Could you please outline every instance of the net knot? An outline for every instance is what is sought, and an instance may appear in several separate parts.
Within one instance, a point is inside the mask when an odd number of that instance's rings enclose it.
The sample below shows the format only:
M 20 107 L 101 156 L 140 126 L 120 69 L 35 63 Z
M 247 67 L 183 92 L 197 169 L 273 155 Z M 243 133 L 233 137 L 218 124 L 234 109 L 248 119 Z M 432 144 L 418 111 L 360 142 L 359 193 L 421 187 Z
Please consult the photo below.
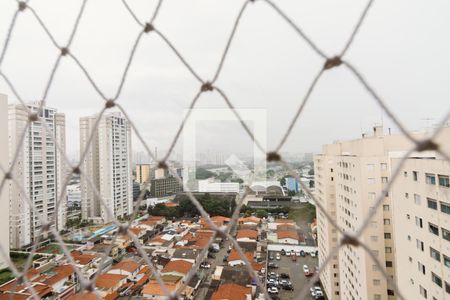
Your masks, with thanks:
M 168 169 L 168 166 L 166 162 L 164 161 L 159 161 L 158 164 L 158 168 L 164 169 Z
M 268 153 L 267 154 L 267 160 L 268 162 L 275 161 L 279 161 L 281 160 L 281 156 L 276 152 L 270 152 Z
M 122 235 L 126 235 L 128 230 L 128 226 L 127 224 L 123 224 L 121 225 L 120 225 L 118 229 L 118 233 Z
M 420 152 L 428 150 L 438 150 L 439 146 L 439 145 L 430 139 L 425 139 L 427 140 L 418 141 L 416 144 L 416 150 Z
M 19 1 L 18 6 L 19 11 L 24 11 L 27 7 L 27 6 L 26 2 L 22 1 Z
M 62 56 L 66 56 L 69 52 L 69 49 L 67 47 L 63 47 L 59 50 L 61 50 L 61 54 Z
M 50 228 L 51 224 L 47 222 L 48 223 L 45 223 L 41 225 L 42 231 L 47 232 L 51 229 Z
M 340 66 L 342 63 L 342 61 L 340 57 L 338 56 L 334 56 L 336 57 L 328 58 L 326 61 L 324 65 L 324 69 L 327 70 L 336 67 Z
M 344 245 L 351 245 L 357 247 L 361 244 L 360 243 L 359 240 L 355 237 L 349 234 L 345 234 L 342 238 L 341 243 Z
M 34 122 L 38 120 L 38 114 L 36 113 L 30 113 L 28 118 L 30 122 Z
M 115 101 L 112 99 L 110 99 L 106 101 L 105 106 L 106 109 L 109 109 L 115 106 Z
M 204 83 L 201 87 L 201 91 L 203 92 L 212 91 L 213 89 L 213 87 L 211 83 L 209 82 Z
M 146 23 L 144 27 L 144 32 L 147 33 L 148 33 L 154 30 L 155 29 L 153 25 L 149 23 Z
M 6 172 L 4 175 L 5 179 L 10 180 L 12 179 L 12 175 L 11 172 Z
M 75 166 L 74 168 L 73 166 L 72 172 L 73 174 L 77 174 L 77 175 L 81 174 L 81 170 L 79 166 Z

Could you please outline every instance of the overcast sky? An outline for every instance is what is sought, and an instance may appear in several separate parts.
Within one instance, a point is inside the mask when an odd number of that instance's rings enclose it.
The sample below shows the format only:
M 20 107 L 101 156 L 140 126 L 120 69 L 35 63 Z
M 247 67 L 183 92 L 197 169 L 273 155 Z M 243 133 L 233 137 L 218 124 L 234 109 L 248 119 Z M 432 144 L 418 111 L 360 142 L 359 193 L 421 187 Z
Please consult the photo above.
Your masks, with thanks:
M 385 100 L 388 105 L 409 129 L 416 130 L 437 122 L 450 107 L 450 44 L 449 40 L 450 18 L 450 2 L 446 0 L 425 1 L 411 0 L 384 0 L 375 2 L 359 34 L 345 58 L 355 65 Z M 267 140 L 269 150 L 275 147 L 286 129 L 311 81 L 324 63 L 281 17 L 263 1 L 258 1 L 245 11 L 217 85 L 225 91 L 236 107 L 267 109 Z M 199 89 L 199 84 L 162 40 L 151 32 L 141 41 L 119 101 L 125 107 L 149 145 L 163 151 L 167 149 L 181 121 L 184 112 Z M 361 131 L 368 131 L 374 123 L 384 122 L 385 127 L 395 127 L 349 71 L 342 67 L 331 70 L 323 76 L 283 150 L 291 152 L 318 152 L 322 144 L 360 136 Z M 243 0 L 165 0 L 154 24 L 176 47 L 203 79 L 210 79 L 213 75 Z M 90 0 L 70 51 L 84 64 L 103 92 L 110 96 L 114 95 L 133 43 L 140 29 L 119 0 Z M 2 69 L 25 99 L 31 101 L 40 99 L 58 52 L 28 10 L 19 16 Z M 311 38 L 329 57 L 340 52 L 367 1 L 321 1 L 274 0 Z M 79 154 L 78 118 L 101 110 L 103 102 L 72 59 L 64 57 L 48 96 L 48 105 L 66 114 L 67 152 L 71 157 Z M 31 0 L 30 2 L 60 44 L 66 43 L 82 0 Z M 220 125 L 209 126 L 204 122 L 199 125 L 199 144 L 205 149 L 240 149 L 241 145 L 248 147 L 247 137 L 238 126 Z M 8 27 L 17 4 L 12 0 L 2 0 L 0 6 L 0 43 L 4 41 Z M 128 0 L 141 20 L 149 20 L 157 1 Z M 198 107 L 223 109 L 226 105 L 217 93 L 206 93 L 199 99 Z M 11 102 L 17 101 L 4 82 L 0 79 L 0 92 L 8 95 Z M 143 148 L 136 141 L 133 148 L 137 151 Z

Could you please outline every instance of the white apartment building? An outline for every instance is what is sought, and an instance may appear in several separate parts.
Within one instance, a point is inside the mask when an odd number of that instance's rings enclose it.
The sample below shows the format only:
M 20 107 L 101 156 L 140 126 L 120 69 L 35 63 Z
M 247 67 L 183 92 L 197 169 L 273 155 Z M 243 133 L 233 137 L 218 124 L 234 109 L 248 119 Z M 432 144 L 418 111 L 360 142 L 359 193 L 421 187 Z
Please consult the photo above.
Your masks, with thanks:
M 0 246 L 7 256 L 9 252 L 9 206 L 9 197 L 8 186 L 6 183 L 0 193 L 0 228 L 3 228 L 0 231 Z M 8 141 L 8 111 L 7 96 L 0 93 L 0 145 L 7 145 Z M 8 169 L 9 154 L 8 147 L 0 147 L 0 164 L 4 169 Z M 0 269 L 3 269 L 7 267 L 7 265 L 2 256 L 0 256 Z M 3 172 L 0 172 L 0 182 L 4 180 L 4 176 Z
M 381 194 L 384 187 L 390 178 L 392 168 L 390 158 L 399 157 L 413 146 L 403 135 L 384 135 L 381 127 L 374 127 L 374 134 L 356 140 L 341 142 L 323 146 L 322 154 L 315 156 L 315 184 L 317 198 L 343 231 L 351 233 L 356 231 L 361 225 L 370 211 L 374 209 L 374 203 Z M 321 276 L 325 291 L 330 299 L 395 299 L 396 294 L 363 248 L 345 245 L 327 266 Z M 361 236 L 360 240 L 369 246 L 373 253 L 386 268 L 389 275 L 395 278 L 395 251 L 393 235 L 393 222 L 392 209 L 394 200 L 388 192 L 383 198 L 383 204 L 377 211 L 369 226 Z M 322 211 L 317 209 L 318 229 L 319 262 L 323 262 L 325 258 L 342 238 L 325 217 Z M 417 133 L 415 137 L 422 137 L 424 133 Z
M 401 291 L 405 299 L 450 299 L 450 163 L 435 153 L 431 152 L 415 157 L 409 158 L 403 166 L 399 177 L 395 182 L 391 190 L 391 195 L 395 200 L 393 204 L 394 236 L 397 256 L 396 261 L 396 278 Z M 450 128 L 445 128 L 439 138 L 439 144 L 446 153 L 450 153 Z M 391 165 L 399 164 L 399 159 L 393 158 Z
M 83 161 L 81 180 L 81 195 L 82 217 L 85 219 L 95 219 L 106 223 L 112 219 L 108 216 L 107 209 L 113 217 L 121 217 L 131 214 L 133 209 L 132 186 L 131 159 L 131 130 L 129 122 L 118 112 L 103 115 L 95 132 L 87 153 Z M 94 128 L 94 124 L 97 116 L 80 118 L 80 153 L 84 152 L 87 146 L 88 139 Z M 99 192 L 100 199 L 96 196 L 95 189 Z M 88 183 L 88 179 L 94 185 L 92 186 Z M 100 197 L 103 201 L 104 205 L 101 204 Z
M 39 120 L 31 123 L 25 134 L 24 140 L 21 145 L 20 141 L 28 120 L 28 115 L 26 107 L 20 104 L 13 104 L 8 106 L 9 146 L 9 161 L 11 165 L 17 151 L 18 154 L 12 174 L 26 193 L 25 196 L 19 187 L 10 180 L 9 186 L 10 198 L 10 248 L 19 248 L 29 245 L 41 238 L 41 240 L 47 238 L 47 233 L 41 231 L 41 222 L 38 215 L 42 215 L 44 222 L 49 222 L 59 230 L 63 229 L 65 225 L 66 202 L 64 196 L 61 200 L 58 213 L 55 213 L 57 202 L 61 193 L 62 183 L 67 173 L 64 160 L 60 154 L 53 139 L 57 142 L 62 151 L 65 151 L 65 114 L 57 113 L 54 108 L 44 107 L 38 112 L 39 103 L 26 104 L 30 110 L 38 113 L 45 121 L 46 126 Z M 30 208 L 27 198 L 33 203 L 34 208 Z
M 199 180 L 198 183 L 198 191 L 201 192 L 209 192 L 228 193 L 239 193 L 239 183 L 233 182 L 213 182 L 212 180 L 206 179 L 204 180 Z

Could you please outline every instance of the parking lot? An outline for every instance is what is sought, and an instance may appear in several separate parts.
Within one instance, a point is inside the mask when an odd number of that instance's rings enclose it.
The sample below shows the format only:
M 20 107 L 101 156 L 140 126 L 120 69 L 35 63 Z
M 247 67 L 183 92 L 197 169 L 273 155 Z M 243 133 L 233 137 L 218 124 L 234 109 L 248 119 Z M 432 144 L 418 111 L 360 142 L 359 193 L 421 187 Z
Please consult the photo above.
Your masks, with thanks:
M 280 255 L 280 260 L 276 260 L 276 252 L 270 251 L 269 257 L 271 253 L 274 259 L 269 261 L 274 263 L 278 265 L 278 268 L 274 269 L 269 269 L 268 272 L 285 273 L 290 274 L 290 280 L 294 288 L 294 291 L 285 290 L 280 287 L 278 296 L 282 299 L 285 300 L 295 299 L 299 292 L 309 281 L 311 277 L 305 277 L 303 270 L 303 265 L 307 264 L 311 272 L 313 272 L 315 267 L 318 263 L 317 257 L 311 257 L 309 254 L 304 257 L 296 257 L 296 261 L 293 261 L 291 256 L 286 256 Z

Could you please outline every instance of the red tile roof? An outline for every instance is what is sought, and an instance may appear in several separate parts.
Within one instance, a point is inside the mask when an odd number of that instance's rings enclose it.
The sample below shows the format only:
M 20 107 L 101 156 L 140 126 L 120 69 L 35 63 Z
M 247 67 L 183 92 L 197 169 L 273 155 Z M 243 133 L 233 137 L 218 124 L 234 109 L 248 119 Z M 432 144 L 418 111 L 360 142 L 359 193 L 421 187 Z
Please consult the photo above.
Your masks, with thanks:
M 162 288 L 157 281 L 151 281 L 143 287 L 142 293 L 143 295 L 147 295 L 164 296 L 165 295 L 162 289 Z M 170 292 L 174 292 L 176 289 L 176 284 L 168 282 L 165 282 L 165 285 L 169 293 Z
M 178 272 L 176 273 L 186 274 L 189 272 L 193 265 L 193 264 L 184 260 L 173 260 L 164 266 L 164 267 L 161 271 L 161 273 Z
M 52 285 L 70 276 L 75 273 L 73 266 L 69 265 L 62 265 L 54 268 L 53 270 L 56 274 L 45 281 L 45 283 L 51 286 Z
M 230 253 L 229 258 L 228 256 L 228 261 L 241 260 L 242 260 L 241 256 L 239 254 L 236 249 L 233 248 Z M 253 253 L 251 252 L 244 252 L 245 257 L 251 262 L 253 261 Z
M 258 231 L 254 230 L 244 229 L 240 230 L 238 230 L 237 234 L 236 239 L 245 238 L 255 239 L 256 240 L 258 235 Z
M 125 275 L 113 274 L 105 273 L 107 274 L 102 274 L 97 277 L 96 283 L 95 283 L 97 287 L 109 289 L 114 287 L 119 284 L 119 282 L 128 277 Z
M 242 217 L 238 219 L 238 222 L 241 223 L 254 223 L 259 224 L 261 220 L 260 218 L 254 216 L 251 216 L 247 217 Z
M 113 265 L 111 269 L 118 269 L 126 271 L 130 273 L 134 273 L 137 269 L 138 270 L 140 265 L 134 261 L 130 260 L 124 260 L 114 265 Z
M 289 238 L 294 239 L 298 241 L 299 240 L 299 236 L 298 236 L 297 232 L 293 231 L 277 231 L 277 238 L 280 239 Z
M 252 291 L 251 287 L 244 287 L 237 284 L 231 283 L 224 283 L 226 284 L 221 284 L 218 289 L 214 292 L 211 298 L 211 300 L 244 300 L 248 299 L 246 295 L 251 295 Z
M 96 257 L 95 255 L 85 254 L 84 254 L 80 251 L 73 251 L 72 250 L 71 255 L 77 264 L 84 265 L 86 265 L 93 261 Z

